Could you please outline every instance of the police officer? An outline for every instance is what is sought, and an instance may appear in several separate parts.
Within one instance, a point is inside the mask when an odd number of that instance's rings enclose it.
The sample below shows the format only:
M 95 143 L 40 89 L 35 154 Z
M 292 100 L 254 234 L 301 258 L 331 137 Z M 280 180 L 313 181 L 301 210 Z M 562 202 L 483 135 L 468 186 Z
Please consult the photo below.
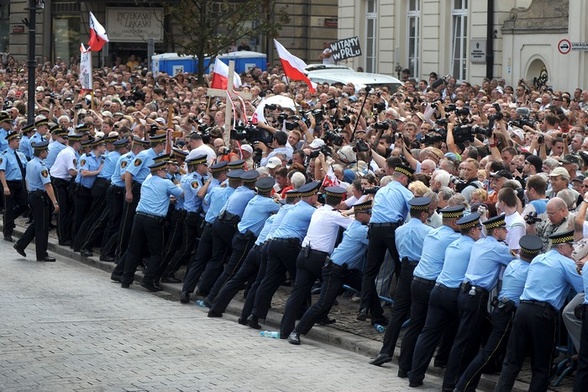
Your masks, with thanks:
M 184 282 L 180 296 L 181 303 L 189 303 L 190 299 L 190 295 L 195 289 L 199 279 L 206 267 L 206 265 L 210 259 L 212 252 L 212 226 L 229 198 L 242 183 L 241 177 L 244 172 L 241 170 L 234 170 L 227 173 L 228 181 L 228 187 L 213 187 L 204 199 L 204 203 L 209 204 L 209 209 L 205 216 L 205 224 L 202 230 L 202 234 L 195 254 L 190 260 L 185 275 Z
M 67 147 L 67 132 L 57 125 L 53 125 L 50 129 L 52 136 L 52 143 L 51 141 L 48 148 L 49 152 L 47 158 L 45 161 L 46 167 L 50 170 L 54 163 L 59 153 L 60 152 Z
M 217 279 L 206 298 L 205 303 L 208 307 L 212 306 L 214 300 L 224 284 L 238 271 L 261 231 L 265 222 L 269 216 L 276 213 L 279 209 L 279 204 L 274 201 L 271 195 L 275 180 L 269 177 L 265 177 L 257 179 L 255 185 L 257 189 L 257 194 L 247 203 L 242 218 L 237 226 L 237 230 L 232 239 L 232 252 L 222 274 Z M 216 314 L 209 312 L 209 317 L 214 317 Z
M 506 227 L 505 215 L 503 214 L 487 220 L 483 223 L 487 236 L 477 242 L 471 253 L 470 259 L 461 292 L 458 297 L 458 308 L 460 316 L 459 326 L 453 346 L 450 353 L 444 377 L 443 386 L 443 391 L 453 391 L 461 374 L 477 353 L 490 320 L 487 308 L 489 297 L 489 292 L 496 286 L 501 268 L 513 260 L 513 256 L 505 242 L 508 231 Z
M 288 337 L 288 342 L 295 345 L 300 345 L 300 335 L 308 333 L 319 319 L 330 310 L 344 284 L 357 290 L 361 290 L 362 272 L 368 243 L 367 226 L 371 214 L 372 200 L 365 201 L 361 200 L 354 204 L 354 220 L 349 224 L 344 232 L 342 241 L 327 258 L 322 269 L 322 285 L 319 299 L 307 310 Z
M 33 122 L 22 127 L 21 131 L 22 135 L 21 140 L 19 146 L 19 151 L 23 153 L 26 156 L 27 160 L 31 160 L 34 157 L 31 155 L 30 138 L 34 132 L 35 126 Z
M 137 207 L 127 251 L 124 272 L 121 278 L 121 287 L 128 288 L 133 281 L 136 270 L 144 255 L 148 253 L 148 260 L 141 286 L 153 292 L 161 290 L 160 286 L 153 280 L 162 258 L 163 244 L 163 222 L 168 210 L 171 196 L 178 198 L 183 197 L 183 190 L 168 179 L 166 169 L 167 161 L 160 161 L 148 167 L 152 175 L 147 177 L 141 186 L 141 196 Z
M 296 319 L 303 307 L 310 297 L 312 287 L 317 279 L 321 278 L 321 272 L 327 257 L 333 252 L 340 228 L 346 229 L 353 220 L 342 215 L 336 208 L 341 202 L 346 190 L 340 187 L 326 187 L 325 192 L 325 205 L 316 209 L 312 216 L 307 233 L 302 243 L 302 249 L 298 255 L 296 262 L 296 277 L 292 291 L 288 298 L 280 325 L 280 333 L 282 338 L 287 338 L 294 329 Z M 308 309 L 311 303 L 306 303 Z
M 443 267 L 431 292 L 427 311 L 425 324 L 417 339 L 414 350 L 411 370 L 408 374 L 411 386 L 421 384 L 435 350 L 441 338 L 448 341 L 447 346 L 453 342 L 459 321 L 457 300 L 469 262 L 472 248 L 481 235 L 480 214 L 476 212 L 465 216 L 456 221 L 461 235 L 458 239 L 449 244 L 445 252 Z
M 0 114 L 0 152 L 5 151 L 8 147 L 8 140 L 6 139 L 8 134 L 12 128 L 12 121 L 10 116 L 7 112 L 3 111 Z
M 301 200 L 286 212 L 269 245 L 268 250 L 267 268 L 255 295 L 255 302 L 251 314 L 247 319 L 250 327 L 256 329 L 262 328 L 258 322 L 259 318 L 265 319 L 271 305 L 271 300 L 279 286 L 286 279 L 286 271 L 294 281 L 296 277 L 296 259 L 301 247 L 301 243 L 307 232 L 312 215 L 316 209 L 317 195 L 321 182 L 315 181 L 304 185 L 297 190 Z
M 71 245 L 74 204 L 72 196 L 73 182 L 79 172 L 77 168 L 79 155 L 78 151 L 81 145 L 81 135 L 73 134 L 67 136 L 67 147 L 60 152 L 56 158 L 50 172 L 56 196 L 60 206 L 59 212 L 57 215 L 57 233 L 60 245 L 66 246 Z
M 394 298 L 394 306 L 392 310 L 391 318 L 385 334 L 382 348 L 379 355 L 369 363 L 378 366 L 391 361 L 401 329 L 402 325 L 408 318 L 411 306 L 411 301 L 410 288 L 413 277 L 413 272 L 421 257 L 423 244 L 426 235 L 434 229 L 425 224 L 430 215 L 429 210 L 431 203 L 431 199 L 427 197 L 418 197 L 409 201 L 411 218 L 408 223 L 396 229 L 396 236 L 395 240 L 402 266 Z
M 14 245 L 17 252 L 25 258 L 27 253 L 23 252 L 33 239 L 35 239 L 36 260 L 44 262 L 54 262 L 56 259 L 48 255 L 47 250 L 50 217 L 52 205 L 56 213 L 60 209 L 52 187 L 49 172 L 43 162 L 48 153 L 48 141 L 33 144 L 35 158 L 27 163 L 26 172 L 26 180 L 29 193 L 29 204 L 32 211 L 33 223 L 29 225 L 23 235 Z
M 400 262 L 395 242 L 395 230 L 405 222 L 410 207 L 408 202 L 414 196 L 407 188 L 415 170 L 400 164 L 395 167 L 392 175 L 393 181 L 378 191 L 374 198 L 373 211 L 369 228 L 370 243 L 368 247 L 367 263 L 363 278 L 360 308 L 357 319 L 364 322 L 371 311 L 371 318 L 382 322 L 383 312 L 375 287 L 375 279 L 383 262 L 386 251 L 390 252 L 395 265 L 395 272 L 397 279 L 400 274 Z
M 399 361 L 398 377 L 404 378 L 411 369 L 414 349 L 417 339 L 425 324 L 430 294 L 442 269 L 445 258 L 445 252 L 450 243 L 459 238 L 459 228 L 456 221 L 464 215 L 464 205 L 448 206 L 441 210 L 443 221 L 443 225 L 429 232 L 425 238 L 421 258 L 413 272 L 413 279 L 411 283 L 411 296 L 410 323 L 402 339 Z
M 580 346 L 578 354 L 578 366 L 574 381 L 574 392 L 582 392 L 588 384 L 588 297 L 585 296 L 583 303 L 581 306 L 582 312 L 582 324 L 580 340 Z M 587 268 L 585 260 L 577 262 L 577 268 L 581 273 L 583 281 L 584 293 L 588 292 L 588 266 Z
M 483 348 L 465 370 L 457 384 L 455 390 L 461 391 L 475 392 L 485 366 L 501 356 L 505 350 L 512 327 L 515 312 L 520 303 L 520 297 L 523 291 L 527 276 L 529 265 L 536 256 L 540 253 L 543 246 L 542 239 L 535 235 L 525 235 L 519 240 L 520 258 L 512 260 L 505 269 L 502 281 L 502 288 L 497 298 L 493 301 L 494 309 L 492 313 L 492 331 Z
M 259 174 L 256 170 L 243 172 L 241 176 L 243 184 L 234 191 L 225 204 L 222 211 L 212 225 L 212 253 L 203 273 L 198 287 L 197 294 L 202 297 L 206 297 L 210 292 L 212 288 L 222 271 L 222 267 L 232 252 L 231 245 L 232 240 L 237 230 L 237 226 L 240 221 L 246 207 L 249 202 L 255 195 L 255 184 Z
M 531 352 L 532 374 L 529 390 L 538 391 L 546 391 L 549 383 L 549 373 L 555 341 L 555 334 L 558 315 L 571 288 L 580 293 L 584 288 L 582 278 L 578 273 L 571 257 L 573 249 L 574 231 L 552 234 L 549 238 L 551 242 L 551 248 L 547 253 L 536 256 L 529 266 L 527 278 L 519 306 L 516 313 L 512 330 L 507 346 L 506 354 L 499 380 L 494 391 L 511 391 L 516 377 L 520 370 L 526 355 Z
M 200 224 L 202 217 L 202 200 L 207 192 L 203 187 L 207 179 L 208 166 L 206 154 L 202 154 L 186 161 L 189 172 L 181 178 L 180 185 L 184 192 L 184 198 L 183 207 L 186 211 L 186 216 L 184 221 L 182 237 L 182 245 L 175 253 L 169 262 L 170 269 L 175 270 L 176 266 L 180 266 L 185 262 L 197 245 L 197 239 L 200 234 Z M 164 280 L 169 283 L 168 276 L 163 276 Z
M 15 226 L 14 222 L 17 217 L 28 210 L 28 202 L 27 191 L 25 181 L 25 168 L 27 160 L 24 154 L 18 150 L 19 144 L 19 137 L 18 132 L 10 132 L 5 136 L 8 143 L 7 149 L 0 153 L 0 179 L 3 189 L 3 199 L 5 211 L 3 215 L 3 227 L 4 241 L 13 242 L 12 233 Z
M 42 116 L 36 116 L 35 119 L 35 133 L 31 136 L 29 145 L 30 149 L 29 153 L 32 157 L 34 154 L 34 148 L 33 143 L 39 143 L 46 140 L 46 135 L 48 131 L 48 121 L 46 117 Z

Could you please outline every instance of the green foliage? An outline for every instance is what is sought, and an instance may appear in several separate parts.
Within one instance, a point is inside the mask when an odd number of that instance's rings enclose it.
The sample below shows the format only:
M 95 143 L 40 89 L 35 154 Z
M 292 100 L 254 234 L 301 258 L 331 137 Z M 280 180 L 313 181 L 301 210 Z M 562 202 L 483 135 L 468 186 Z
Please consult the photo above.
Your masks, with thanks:
M 204 58 L 210 55 L 212 64 L 217 54 L 224 52 L 233 45 L 238 45 L 240 41 L 261 35 L 272 38 L 276 37 L 284 24 L 289 23 L 289 17 L 285 8 L 276 9 L 275 1 L 269 0 L 180 0 L 178 4 L 168 8 L 172 26 L 180 32 L 179 44 L 182 48 L 181 54 L 194 55 L 198 58 L 198 79 L 201 83 L 204 72 Z

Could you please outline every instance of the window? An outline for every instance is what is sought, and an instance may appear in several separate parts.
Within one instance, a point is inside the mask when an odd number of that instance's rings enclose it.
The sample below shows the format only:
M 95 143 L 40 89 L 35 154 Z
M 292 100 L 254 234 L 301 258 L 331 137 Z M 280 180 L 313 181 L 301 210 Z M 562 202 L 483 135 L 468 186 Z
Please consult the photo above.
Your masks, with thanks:
M 407 37 L 408 41 L 407 45 L 408 51 L 408 68 L 413 76 L 420 79 L 419 60 L 418 58 L 420 49 L 419 45 L 420 37 L 420 0 L 409 0 L 409 7 L 407 16 L 408 20 L 408 30 Z
M 368 72 L 376 72 L 377 50 L 376 51 L 377 33 L 377 5 L 376 0 L 367 0 L 366 25 L 366 51 L 365 60 L 366 58 L 365 71 Z
M 467 29 L 467 22 L 468 4 L 467 0 L 453 0 L 452 17 L 452 30 L 451 65 L 452 75 L 458 80 L 465 80 L 466 78 L 467 52 L 467 38 L 468 34 Z
M 53 58 L 61 57 L 65 62 L 69 62 L 72 57 L 80 57 L 80 42 L 82 42 L 80 36 L 80 19 L 79 15 L 62 15 L 62 16 L 53 16 Z

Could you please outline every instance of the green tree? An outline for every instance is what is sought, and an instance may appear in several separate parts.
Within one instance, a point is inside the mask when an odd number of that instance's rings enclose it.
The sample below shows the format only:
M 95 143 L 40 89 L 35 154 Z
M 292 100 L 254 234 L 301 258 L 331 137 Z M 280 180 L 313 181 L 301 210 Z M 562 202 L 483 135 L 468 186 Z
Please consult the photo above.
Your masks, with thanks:
M 274 0 L 180 0 L 176 5 L 170 6 L 171 23 L 179 30 L 180 35 L 178 44 L 182 47 L 181 54 L 195 55 L 198 60 L 198 80 L 201 84 L 205 70 L 204 58 L 210 56 L 212 64 L 217 55 L 242 40 L 261 35 L 272 38 L 276 37 L 284 24 L 289 22 L 289 17 L 285 7 L 277 8 Z

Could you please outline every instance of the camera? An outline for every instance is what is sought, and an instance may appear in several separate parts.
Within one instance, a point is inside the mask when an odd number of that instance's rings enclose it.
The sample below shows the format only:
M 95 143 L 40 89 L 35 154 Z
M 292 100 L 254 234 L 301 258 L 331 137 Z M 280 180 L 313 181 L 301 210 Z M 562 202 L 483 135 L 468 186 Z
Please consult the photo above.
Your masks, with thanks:
M 422 143 L 426 146 L 430 146 L 445 141 L 445 137 L 443 136 L 435 130 L 434 131 L 426 134 L 421 140 Z
M 373 105 L 373 111 L 380 113 L 386 109 L 386 105 L 385 102 L 378 102 Z
M 343 137 L 339 134 L 340 129 L 337 129 L 333 131 L 328 131 L 324 133 L 323 139 L 327 144 L 342 145 L 344 141 Z
M 320 148 L 321 149 L 311 151 L 309 155 L 309 158 L 313 159 L 318 157 L 320 153 L 323 153 L 324 157 L 329 156 L 332 154 L 330 148 L 327 146 L 325 145 Z
M 374 124 L 373 123 L 373 128 L 377 130 L 387 130 L 390 128 L 390 124 L 388 122 L 384 121 L 385 122 L 378 122 Z
M 364 188 L 362 194 L 365 195 L 371 194 L 375 195 L 380 188 L 381 187 L 376 186 L 375 187 L 369 188 Z
M 529 225 L 531 225 L 542 221 L 542 219 L 538 218 L 537 215 L 538 215 L 536 211 L 530 211 L 524 218 L 525 222 Z
M 338 119 L 337 122 L 339 126 L 343 127 L 351 123 L 351 120 L 349 116 L 348 115 L 344 115 L 344 116 Z
M 544 136 L 542 135 L 541 134 L 538 138 L 538 143 L 540 144 L 544 143 Z
M 332 99 L 327 100 L 325 104 L 326 108 L 329 109 L 335 109 L 337 106 L 337 102 L 334 98 L 330 98 Z
M 367 143 L 367 142 L 361 139 L 358 139 L 356 142 L 354 148 L 353 146 L 353 151 L 358 152 L 365 152 L 370 150 L 370 146 Z

